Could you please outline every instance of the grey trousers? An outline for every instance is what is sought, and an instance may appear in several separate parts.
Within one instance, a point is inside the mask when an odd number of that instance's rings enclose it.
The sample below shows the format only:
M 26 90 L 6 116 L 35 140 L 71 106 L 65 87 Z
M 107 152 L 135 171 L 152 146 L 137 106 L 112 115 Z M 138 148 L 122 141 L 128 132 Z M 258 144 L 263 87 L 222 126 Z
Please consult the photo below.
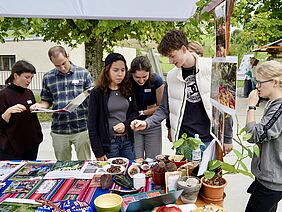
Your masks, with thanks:
M 150 158 L 155 159 L 155 156 L 161 154 L 162 148 L 162 132 L 161 125 L 150 129 L 146 129 L 142 131 L 134 132 L 134 146 L 136 157 L 137 158 Z
M 57 160 L 70 161 L 72 157 L 71 153 L 72 149 L 71 145 L 74 145 L 78 160 L 87 160 L 91 159 L 90 141 L 89 139 L 88 130 L 79 133 L 66 135 L 62 134 L 58 134 L 51 132 L 52 142 L 55 154 Z

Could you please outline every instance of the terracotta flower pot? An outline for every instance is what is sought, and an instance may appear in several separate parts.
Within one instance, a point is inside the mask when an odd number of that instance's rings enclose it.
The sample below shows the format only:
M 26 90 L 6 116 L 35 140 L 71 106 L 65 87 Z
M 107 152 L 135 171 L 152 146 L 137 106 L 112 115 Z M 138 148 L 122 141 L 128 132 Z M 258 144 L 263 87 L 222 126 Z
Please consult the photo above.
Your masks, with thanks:
M 223 202 L 225 197 L 226 197 L 226 194 L 224 193 L 222 198 L 218 199 L 212 199 L 208 198 L 203 195 L 201 195 L 202 198 L 204 202 L 208 204 L 212 203 L 220 206 L 223 206 Z
M 224 193 L 224 189 L 227 184 L 227 182 L 224 178 L 225 183 L 223 185 L 219 186 L 210 185 L 204 182 L 204 177 L 201 178 L 202 186 L 202 195 L 205 197 L 209 199 L 223 199 Z

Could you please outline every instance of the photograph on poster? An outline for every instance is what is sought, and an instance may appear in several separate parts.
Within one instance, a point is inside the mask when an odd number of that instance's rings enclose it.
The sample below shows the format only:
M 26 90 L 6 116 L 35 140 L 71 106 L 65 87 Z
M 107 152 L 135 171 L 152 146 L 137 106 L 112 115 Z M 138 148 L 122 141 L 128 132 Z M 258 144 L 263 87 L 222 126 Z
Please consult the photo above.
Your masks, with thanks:
M 226 40 L 225 36 L 226 26 L 226 5 L 225 0 L 224 2 L 215 8 L 215 16 L 216 34 L 216 57 L 225 57 L 226 55 L 225 48 L 226 50 Z
M 224 58 L 215 58 L 214 57 L 212 66 L 211 87 L 211 103 L 222 111 L 229 114 L 233 116 L 235 115 L 236 99 L 236 83 L 237 61 L 237 57 L 228 57 Z
M 223 145 L 224 133 L 224 112 L 219 110 L 217 107 L 213 106 L 212 107 L 212 124 L 211 131 L 212 135 L 216 138 L 221 146 Z

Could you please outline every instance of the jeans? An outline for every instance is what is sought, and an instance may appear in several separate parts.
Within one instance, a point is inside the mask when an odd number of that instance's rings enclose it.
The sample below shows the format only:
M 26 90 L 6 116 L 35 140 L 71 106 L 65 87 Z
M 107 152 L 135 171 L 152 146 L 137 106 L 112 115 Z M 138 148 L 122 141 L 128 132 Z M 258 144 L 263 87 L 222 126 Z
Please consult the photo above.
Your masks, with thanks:
M 278 206 L 278 202 L 282 199 L 282 191 L 275 191 L 267 188 L 260 183 L 256 180 L 250 185 L 248 189 L 248 193 L 251 193 L 251 195 L 246 208 L 244 212 L 274 212 L 276 211 Z
M 108 158 L 119 157 L 124 157 L 129 159 L 130 160 L 134 160 L 135 158 L 135 156 L 134 145 L 132 141 L 130 141 L 127 135 L 123 135 L 125 136 L 112 136 L 111 143 L 110 152 L 106 153 L 106 155 Z

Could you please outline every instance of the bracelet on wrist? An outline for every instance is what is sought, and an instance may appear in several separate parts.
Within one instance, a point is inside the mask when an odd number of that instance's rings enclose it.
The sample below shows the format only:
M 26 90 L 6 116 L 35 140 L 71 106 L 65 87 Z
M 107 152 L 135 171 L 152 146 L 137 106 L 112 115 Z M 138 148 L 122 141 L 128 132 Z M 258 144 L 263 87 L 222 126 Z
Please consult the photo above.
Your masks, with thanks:
M 251 110 L 256 110 L 256 106 L 248 106 L 248 111 Z

